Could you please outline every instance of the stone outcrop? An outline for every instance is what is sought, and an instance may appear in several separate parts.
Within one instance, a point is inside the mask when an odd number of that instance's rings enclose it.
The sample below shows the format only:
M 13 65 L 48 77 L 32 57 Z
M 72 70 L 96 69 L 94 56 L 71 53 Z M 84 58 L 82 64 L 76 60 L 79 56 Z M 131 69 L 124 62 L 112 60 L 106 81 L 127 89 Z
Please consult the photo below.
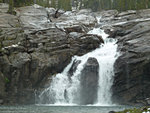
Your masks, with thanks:
M 150 70 L 149 72 L 150 66 L 150 9 L 144 10 L 132 11 L 132 10 L 120 13 L 115 10 L 96 12 L 92 12 L 89 10 L 81 10 L 77 12 L 65 11 L 60 10 L 58 18 L 53 17 L 57 9 L 52 8 L 46 9 L 40 6 L 36 5 L 18 8 L 16 10 L 16 15 L 7 14 L 8 6 L 7 4 L 0 4 L 0 104 L 31 104 L 35 102 L 35 93 L 37 89 L 41 89 L 45 87 L 45 85 L 51 76 L 61 72 L 70 61 L 72 56 L 77 55 L 82 55 L 95 49 L 102 43 L 104 42 L 100 36 L 87 34 L 87 32 L 95 26 L 103 29 L 112 37 L 118 40 L 119 50 L 121 54 L 115 64 L 115 74 L 114 83 L 112 87 L 113 93 L 113 98 L 114 102 L 122 104 L 149 104 L 146 99 L 150 97 Z M 84 82 L 81 89 L 85 92 L 90 92 L 90 93 L 84 93 L 80 97 L 88 95 L 95 99 L 96 98 L 96 94 L 91 93 L 96 91 L 97 77 L 96 70 L 98 67 L 97 63 L 93 58 L 91 63 L 89 58 L 89 61 L 86 65 L 81 78 Z M 89 103 L 94 103 L 90 99 L 86 99 L 82 104 Z M 95 16 L 99 16 L 102 16 L 97 25 Z M 70 71 L 68 76 L 72 76 L 72 73 L 75 69 L 75 67 Z M 85 87 L 89 87 L 90 91 L 85 89 Z M 76 66 L 81 62 L 75 62 Z M 87 79 L 87 82 L 83 80 Z M 91 74 L 95 73 L 94 76 Z
M 80 88 L 81 97 L 80 97 L 82 101 L 80 102 L 83 102 L 79 104 L 83 104 L 82 105 L 84 104 L 86 105 L 89 104 L 94 104 L 96 102 L 97 98 L 98 87 L 99 75 L 99 65 L 97 61 L 97 59 L 93 58 L 89 58 L 86 63 L 82 71 L 81 78 L 80 77 L 81 81 L 81 90 Z
M 121 54 L 115 64 L 115 75 L 113 87 L 112 86 L 113 92 L 113 100 L 118 103 L 125 104 L 134 104 L 132 105 L 141 104 L 147 104 L 145 100 L 146 98 L 150 97 L 150 92 L 149 88 L 150 84 L 150 70 L 149 72 L 150 66 L 150 9 L 145 9 L 147 10 L 132 11 L 128 11 L 120 13 L 119 13 L 115 11 L 109 11 L 109 16 L 107 11 L 103 12 L 102 23 L 103 23 L 102 28 L 112 37 L 117 39 L 119 47 L 118 50 Z
M 8 5 L 1 4 L 0 7 L 0 100 L 2 100 L 1 104 L 31 104 L 35 102 L 35 98 L 36 90 L 44 88 L 48 80 L 51 76 L 61 72 L 71 60 L 71 57 L 75 55 L 82 55 L 93 50 L 99 46 L 103 41 L 100 36 L 92 35 L 87 34 L 88 30 L 95 25 L 96 21 L 95 18 L 86 13 L 82 13 L 74 12 L 76 13 L 70 12 L 63 12 L 59 18 L 53 18 L 50 11 L 40 6 L 36 5 L 24 7 L 16 9 L 17 15 L 12 15 L 5 13 L 8 9 Z M 51 18 L 52 22 L 48 20 Z
M 82 71 L 81 70 L 80 80 L 80 84 L 81 88 L 80 86 L 79 91 L 78 97 L 80 100 L 78 104 L 81 105 L 94 104 L 96 102 L 97 98 L 98 87 L 99 75 L 99 65 L 97 59 L 95 58 L 90 57 L 84 65 L 84 67 Z M 68 77 L 70 77 L 74 76 L 73 74 L 76 70 L 78 66 L 81 62 L 80 60 L 75 60 L 72 65 L 68 73 Z M 71 78 L 70 79 L 71 81 Z

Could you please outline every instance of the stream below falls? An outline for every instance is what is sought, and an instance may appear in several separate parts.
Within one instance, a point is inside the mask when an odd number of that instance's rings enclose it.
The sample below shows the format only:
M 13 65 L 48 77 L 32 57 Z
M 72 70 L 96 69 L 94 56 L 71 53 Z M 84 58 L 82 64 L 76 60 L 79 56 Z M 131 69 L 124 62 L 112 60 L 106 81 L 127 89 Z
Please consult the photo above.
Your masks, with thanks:
M 110 111 L 119 111 L 123 110 L 127 108 L 131 108 L 128 106 L 102 106 L 104 107 L 100 106 L 102 107 L 98 106 L 40 106 L 33 105 L 29 106 L 0 106 L 0 113 L 108 113 Z

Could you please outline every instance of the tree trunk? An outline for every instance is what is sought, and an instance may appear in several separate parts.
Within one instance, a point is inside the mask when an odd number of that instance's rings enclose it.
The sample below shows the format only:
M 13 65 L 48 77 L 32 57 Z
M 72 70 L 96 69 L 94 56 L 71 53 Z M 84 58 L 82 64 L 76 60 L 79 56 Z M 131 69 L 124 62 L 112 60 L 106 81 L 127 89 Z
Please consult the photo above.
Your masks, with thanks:
M 9 0 L 9 8 L 8 13 L 13 14 L 14 14 L 14 1 L 13 0 Z

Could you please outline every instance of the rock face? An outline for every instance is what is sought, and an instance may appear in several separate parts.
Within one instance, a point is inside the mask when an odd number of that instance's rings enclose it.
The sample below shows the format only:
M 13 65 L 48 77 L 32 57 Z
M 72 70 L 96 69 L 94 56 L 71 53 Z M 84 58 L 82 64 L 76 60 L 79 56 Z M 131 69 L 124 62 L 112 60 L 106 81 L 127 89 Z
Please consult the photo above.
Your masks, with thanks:
M 98 12 L 93 13 L 89 10 L 82 10 L 77 12 L 63 11 L 59 12 L 59 18 L 53 18 L 56 11 L 54 8 L 46 9 L 40 6 L 36 5 L 19 8 L 16 9 L 16 16 L 14 15 L 7 14 L 8 6 L 7 4 L 0 4 L 0 100 L 1 100 L 0 104 L 31 104 L 35 102 L 35 90 L 44 88 L 48 80 L 51 76 L 61 72 L 70 61 L 72 56 L 77 55 L 82 55 L 95 49 L 102 43 L 104 42 L 100 36 L 92 35 L 86 33 L 95 26 L 100 27 L 112 37 L 117 39 L 119 47 L 118 50 L 121 54 L 115 64 L 115 74 L 114 83 L 112 87 L 113 93 L 113 101 L 122 104 L 146 104 L 145 99 L 150 97 L 150 70 L 149 72 L 150 66 L 150 9 L 145 10 L 121 12 L 114 10 Z M 81 79 L 83 80 L 81 89 L 83 90 L 81 97 L 85 96 L 89 96 L 93 99 L 86 99 L 80 104 L 93 103 L 93 101 L 97 97 L 96 92 L 97 88 L 97 72 L 96 70 L 98 67 L 96 59 L 90 58 L 85 66 Z M 93 15 L 102 17 L 99 21 L 100 25 L 97 25 L 96 20 Z M 71 70 L 68 76 L 72 76 Z M 86 87 L 90 87 L 88 91 Z M 75 68 L 71 69 L 75 71 Z M 78 63 L 74 65 L 78 65 Z
M 0 5 L 0 100 L 4 100 L 0 104 L 31 104 L 35 102 L 35 98 L 36 90 L 43 88 L 48 80 L 51 76 L 56 74 L 62 72 L 63 70 L 70 61 L 72 56 L 77 55 L 82 55 L 93 50 L 99 46 L 103 41 L 101 37 L 95 35 L 91 35 L 87 34 L 88 30 L 95 25 L 96 21 L 94 17 L 90 16 L 89 19 L 87 18 L 90 14 L 85 13 L 85 14 L 77 12 L 73 13 L 69 12 L 62 13 L 61 17 L 55 18 L 48 16 L 54 13 L 42 7 L 36 5 L 24 7 L 16 9 L 17 14 L 16 16 L 5 13 L 8 9 L 8 5 Z M 49 17 L 53 21 L 51 22 L 49 21 Z M 75 16 L 77 19 L 72 20 Z M 72 15 L 70 19 L 68 15 Z
M 2 100 L 5 95 L 5 79 L 2 73 L 0 73 L 0 106 L 2 104 L 3 100 Z
M 98 88 L 99 74 L 99 65 L 96 59 L 94 58 L 89 58 L 86 64 L 85 65 L 84 69 L 82 70 L 81 79 L 80 77 L 81 81 L 81 90 L 80 88 L 81 98 L 80 96 L 81 100 L 81 104 L 80 102 L 81 105 L 94 104 L 95 101 L 96 103 L 97 97 Z
M 149 97 L 150 97 L 150 87 L 149 89 L 150 83 L 150 70 L 149 72 L 150 66 L 150 10 L 148 9 L 146 10 L 134 11 L 130 11 L 119 13 L 111 13 L 116 11 L 111 11 L 107 16 L 105 15 L 109 12 L 103 12 L 102 22 L 105 23 L 107 22 L 107 24 L 101 26 L 106 32 L 110 34 L 110 37 L 116 38 L 118 41 L 119 48 L 117 49 L 121 52 L 121 56 L 118 59 L 115 64 L 115 74 L 114 83 L 112 88 L 113 90 L 113 100 L 116 102 L 123 104 L 134 104 L 132 105 L 139 104 L 146 104 L 146 103 L 145 99 Z
M 97 98 L 98 87 L 99 75 L 99 65 L 97 59 L 95 58 L 90 57 L 84 65 L 84 67 L 81 73 L 80 78 L 80 84 L 81 88 L 80 86 L 78 97 L 80 100 L 78 104 L 82 105 L 93 104 L 96 102 Z M 81 62 L 80 60 L 75 60 L 72 65 L 72 66 L 69 71 L 68 76 L 70 77 L 75 75 L 72 74 L 76 71 L 77 67 Z

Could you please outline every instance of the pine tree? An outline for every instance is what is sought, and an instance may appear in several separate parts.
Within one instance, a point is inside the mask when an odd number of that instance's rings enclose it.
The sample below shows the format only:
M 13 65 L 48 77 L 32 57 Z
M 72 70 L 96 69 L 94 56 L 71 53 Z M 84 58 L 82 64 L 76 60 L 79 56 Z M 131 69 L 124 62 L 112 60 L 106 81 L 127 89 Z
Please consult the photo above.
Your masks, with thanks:
M 8 13 L 13 14 L 15 14 L 14 9 L 14 1 L 13 0 L 9 0 L 9 6 Z

